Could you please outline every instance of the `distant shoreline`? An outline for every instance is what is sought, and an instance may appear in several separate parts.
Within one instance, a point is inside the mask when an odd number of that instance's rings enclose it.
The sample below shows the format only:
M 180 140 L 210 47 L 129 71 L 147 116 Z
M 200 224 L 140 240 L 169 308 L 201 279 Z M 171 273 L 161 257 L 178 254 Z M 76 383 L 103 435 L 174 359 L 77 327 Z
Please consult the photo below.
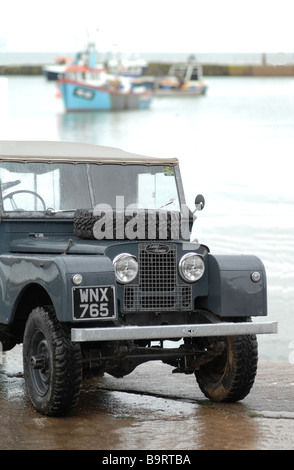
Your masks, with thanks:
M 277 76 L 277 77 L 281 76 L 294 77 L 294 65 L 230 65 L 208 64 L 203 65 L 203 76 L 257 76 L 264 77 L 268 76 L 272 77 Z M 43 65 L 0 65 L 0 76 L 22 75 L 33 76 L 43 75 Z M 171 64 L 156 62 L 152 62 L 148 64 L 148 69 L 145 74 L 146 75 L 159 76 L 166 75 Z

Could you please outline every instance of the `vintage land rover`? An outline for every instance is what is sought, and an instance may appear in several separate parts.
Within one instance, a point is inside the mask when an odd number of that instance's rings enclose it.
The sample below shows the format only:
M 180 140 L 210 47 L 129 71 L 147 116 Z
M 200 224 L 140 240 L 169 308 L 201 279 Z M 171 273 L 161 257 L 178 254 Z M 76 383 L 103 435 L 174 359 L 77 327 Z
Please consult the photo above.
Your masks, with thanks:
M 214 401 L 232 402 L 243 399 L 249 392 L 254 382 L 258 359 L 256 334 L 274 333 L 278 330 L 275 322 L 251 321 L 251 317 L 267 316 L 266 276 L 263 264 L 257 257 L 245 255 L 218 255 L 210 253 L 208 247 L 190 239 L 195 210 L 204 208 L 204 197 L 196 196 L 196 209 L 192 212 L 186 206 L 177 159 L 149 158 L 106 147 L 64 142 L 24 142 L 2 141 L 0 145 L 1 220 L 0 229 L 0 338 L 4 352 L 22 342 L 25 385 L 32 404 L 40 413 L 53 416 L 64 415 L 77 404 L 83 374 L 109 374 L 121 378 L 141 363 L 152 360 L 160 360 L 172 366 L 175 372 L 195 375 L 199 386 L 205 396 Z

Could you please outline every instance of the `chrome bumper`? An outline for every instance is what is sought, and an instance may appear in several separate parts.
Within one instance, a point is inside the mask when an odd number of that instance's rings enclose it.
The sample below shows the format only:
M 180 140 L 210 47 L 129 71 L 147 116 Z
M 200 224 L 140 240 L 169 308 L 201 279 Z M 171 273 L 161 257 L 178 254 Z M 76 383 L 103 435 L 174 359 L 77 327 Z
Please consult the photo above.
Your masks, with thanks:
M 140 326 L 113 327 L 97 328 L 72 328 L 71 333 L 71 340 L 75 342 L 100 341 L 137 340 L 145 339 L 152 340 L 192 337 L 221 336 L 229 336 L 255 334 L 272 334 L 278 332 L 277 322 L 244 322 L 240 323 L 220 322 L 221 323 L 205 324 L 181 325 Z

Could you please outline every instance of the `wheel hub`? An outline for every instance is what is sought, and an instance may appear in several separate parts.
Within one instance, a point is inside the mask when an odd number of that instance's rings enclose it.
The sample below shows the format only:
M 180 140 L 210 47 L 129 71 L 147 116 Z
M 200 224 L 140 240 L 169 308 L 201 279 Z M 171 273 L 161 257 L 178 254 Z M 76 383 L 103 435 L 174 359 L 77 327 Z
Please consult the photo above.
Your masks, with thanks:
M 37 355 L 31 356 L 31 367 L 34 369 L 40 369 L 41 371 L 45 371 L 48 366 L 48 355 L 46 354 L 41 354 Z

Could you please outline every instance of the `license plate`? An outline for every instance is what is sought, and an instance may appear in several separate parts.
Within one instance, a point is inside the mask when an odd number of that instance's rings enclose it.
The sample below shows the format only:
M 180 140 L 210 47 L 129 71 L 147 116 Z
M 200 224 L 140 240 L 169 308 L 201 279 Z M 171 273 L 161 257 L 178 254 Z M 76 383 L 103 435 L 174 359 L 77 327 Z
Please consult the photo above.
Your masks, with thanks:
M 114 286 L 96 286 L 94 287 L 79 287 L 73 288 L 73 317 L 77 320 L 96 320 L 111 319 L 116 317 L 115 310 L 115 305 Z

